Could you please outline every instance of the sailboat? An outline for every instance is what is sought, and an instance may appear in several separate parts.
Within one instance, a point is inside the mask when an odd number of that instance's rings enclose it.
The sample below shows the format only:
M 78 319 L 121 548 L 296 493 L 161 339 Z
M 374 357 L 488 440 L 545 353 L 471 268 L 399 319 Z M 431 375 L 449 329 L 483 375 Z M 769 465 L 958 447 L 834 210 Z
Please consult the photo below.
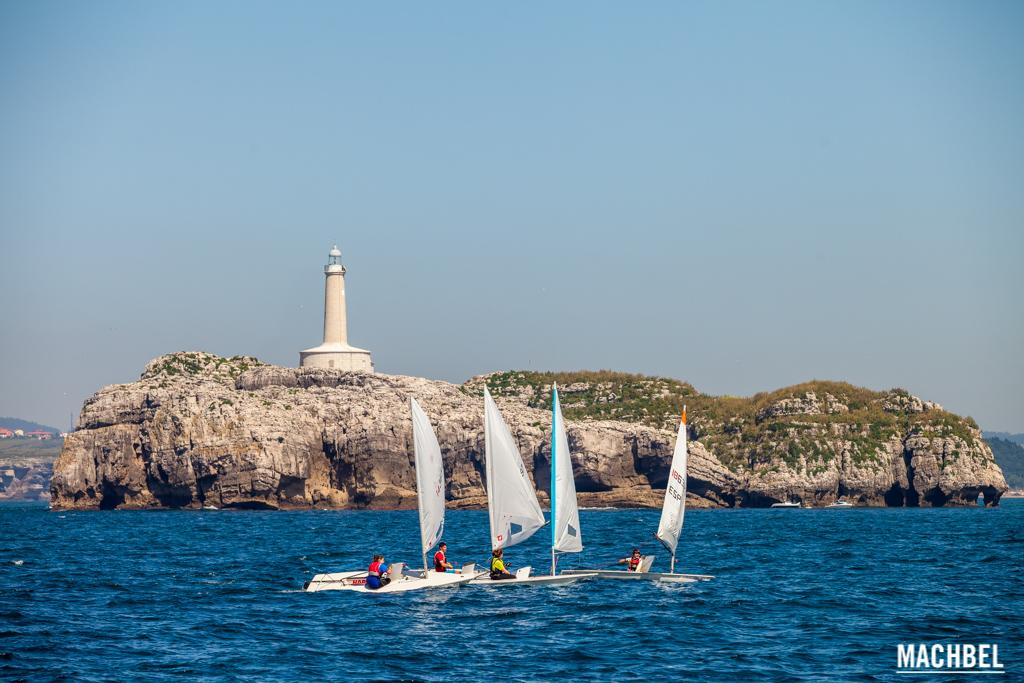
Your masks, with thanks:
M 526 472 L 518 447 L 489 392 L 485 386 L 484 394 L 486 475 L 490 531 L 492 550 L 513 546 L 526 540 L 545 525 L 545 519 L 532 484 Z M 582 548 L 575 488 L 564 430 L 555 392 L 553 408 L 552 455 L 552 571 L 550 575 L 531 575 L 532 567 L 522 567 L 516 571 L 514 579 L 492 580 L 486 573 L 471 581 L 472 585 L 567 584 L 596 574 L 568 575 L 555 573 L 557 552 L 579 552 Z
M 567 570 L 562 573 L 571 575 L 584 572 L 595 572 L 599 578 L 634 580 L 654 580 L 666 582 L 686 583 L 713 579 L 712 575 L 684 574 L 675 572 L 676 553 L 679 538 L 683 525 L 685 510 L 687 470 L 686 409 L 684 405 L 681 416 L 679 429 L 670 470 L 670 474 L 656 537 L 671 554 L 670 569 L 668 573 L 652 572 L 648 571 L 653 561 L 653 556 L 643 557 L 636 571 L 616 570 Z
M 412 416 L 423 571 L 406 573 L 404 563 L 392 563 L 391 568 L 391 582 L 377 589 L 366 588 L 367 571 L 358 571 L 315 575 L 303 588 L 308 592 L 331 590 L 347 590 L 365 593 L 382 594 L 459 585 L 470 581 L 476 574 L 475 565 L 467 565 L 460 572 L 452 573 L 430 571 L 427 561 L 428 554 L 440 540 L 444 527 L 445 508 L 443 463 L 440 448 L 428 418 L 414 398 L 410 397 L 410 410 Z

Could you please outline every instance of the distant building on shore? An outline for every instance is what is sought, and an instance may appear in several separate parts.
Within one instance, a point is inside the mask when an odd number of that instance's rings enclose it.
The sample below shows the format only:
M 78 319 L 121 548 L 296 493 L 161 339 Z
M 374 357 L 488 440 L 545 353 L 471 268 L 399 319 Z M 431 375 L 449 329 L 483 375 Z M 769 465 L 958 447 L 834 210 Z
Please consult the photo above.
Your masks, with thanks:
M 14 436 L 14 432 L 8 429 L 4 428 L 0 428 L 0 438 L 10 438 Z
M 300 352 L 300 367 L 330 368 L 358 372 L 374 372 L 370 351 L 350 346 L 347 337 L 347 319 L 345 295 L 345 269 L 341 262 L 341 253 L 335 244 L 329 253 L 328 263 L 324 268 L 325 280 L 324 331 L 323 344 Z

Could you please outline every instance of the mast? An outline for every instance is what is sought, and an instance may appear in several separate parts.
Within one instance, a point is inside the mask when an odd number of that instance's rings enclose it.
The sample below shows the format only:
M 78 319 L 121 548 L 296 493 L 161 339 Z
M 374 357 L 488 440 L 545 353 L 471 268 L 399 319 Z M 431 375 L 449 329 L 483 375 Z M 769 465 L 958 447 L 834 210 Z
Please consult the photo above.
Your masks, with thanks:
M 552 404 L 551 454 L 550 493 L 551 525 L 551 576 L 556 575 L 556 552 L 555 548 L 557 541 L 556 497 L 557 483 L 557 403 L 558 399 L 557 390 L 557 383 L 553 383 Z
M 491 445 L 491 438 L 489 426 L 489 422 L 486 417 L 486 402 L 489 392 L 485 383 L 484 396 L 484 407 L 485 417 L 484 421 L 485 431 L 485 451 L 484 455 L 485 467 L 485 474 L 488 503 L 488 512 L 490 537 L 492 540 L 492 550 L 494 550 L 493 543 L 495 529 L 494 518 L 494 507 L 492 503 L 493 489 L 493 476 L 492 472 L 493 468 L 490 461 Z

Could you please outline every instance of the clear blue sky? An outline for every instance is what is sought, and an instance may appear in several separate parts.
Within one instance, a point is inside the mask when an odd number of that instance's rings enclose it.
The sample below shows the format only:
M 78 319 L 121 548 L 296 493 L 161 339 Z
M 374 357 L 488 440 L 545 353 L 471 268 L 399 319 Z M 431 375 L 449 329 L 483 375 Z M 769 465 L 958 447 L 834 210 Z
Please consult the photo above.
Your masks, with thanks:
M 275 2 L 7 2 L 0 3 L 0 413 L 65 426 L 87 396 L 105 384 L 134 380 L 148 359 L 175 350 L 198 349 L 295 366 L 299 351 L 321 340 L 322 264 L 336 241 L 347 265 L 351 342 L 372 350 L 378 370 L 459 381 L 491 370 L 606 368 L 679 377 L 708 392 L 744 395 L 814 378 L 845 380 L 875 388 L 901 386 L 998 430 L 1024 431 L 1024 333 L 1020 297 L 1024 289 L 1024 3 L 1016 2 L 403 3 Z

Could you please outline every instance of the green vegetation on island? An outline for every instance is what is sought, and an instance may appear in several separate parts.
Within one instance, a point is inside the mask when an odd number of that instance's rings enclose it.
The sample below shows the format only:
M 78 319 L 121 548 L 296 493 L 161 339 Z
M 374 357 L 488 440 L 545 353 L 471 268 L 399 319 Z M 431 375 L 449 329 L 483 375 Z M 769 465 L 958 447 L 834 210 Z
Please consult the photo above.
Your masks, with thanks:
M 901 388 L 880 392 L 836 381 L 812 381 L 748 397 L 714 396 L 701 393 L 690 384 L 672 379 L 606 371 L 550 372 L 508 371 L 475 378 L 466 384 L 466 391 L 481 392 L 485 381 L 493 395 L 515 398 L 539 409 L 550 405 L 552 383 L 558 383 L 564 415 L 571 420 L 619 420 L 672 430 L 677 423 L 682 405 L 687 405 L 690 434 L 715 452 L 724 465 L 735 471 L 772 467 L 781 458 L 791 470 L 806 470 L 810 475 L 823 470 L 845 451 L 856 465 L 885 460 L 893 445 L 911 436 L 954 437 L 968 445 L 976 440 L 979 428 L 973 419 L 949 413 L 936 404 L 920 400 Z M 949 456 L 958 458 L 962 454 L 955 448 Z
M 197 376 L 202 375 L 224 375 L 233 379 L 250 368 L 265 364 L 254 357 L 236 355 L 228 358 L 205 352 L 179 352 L 160 357 L 148 365 L 142 375 L 142 379 L 164 375 L 170 376 L 183 375 Z

